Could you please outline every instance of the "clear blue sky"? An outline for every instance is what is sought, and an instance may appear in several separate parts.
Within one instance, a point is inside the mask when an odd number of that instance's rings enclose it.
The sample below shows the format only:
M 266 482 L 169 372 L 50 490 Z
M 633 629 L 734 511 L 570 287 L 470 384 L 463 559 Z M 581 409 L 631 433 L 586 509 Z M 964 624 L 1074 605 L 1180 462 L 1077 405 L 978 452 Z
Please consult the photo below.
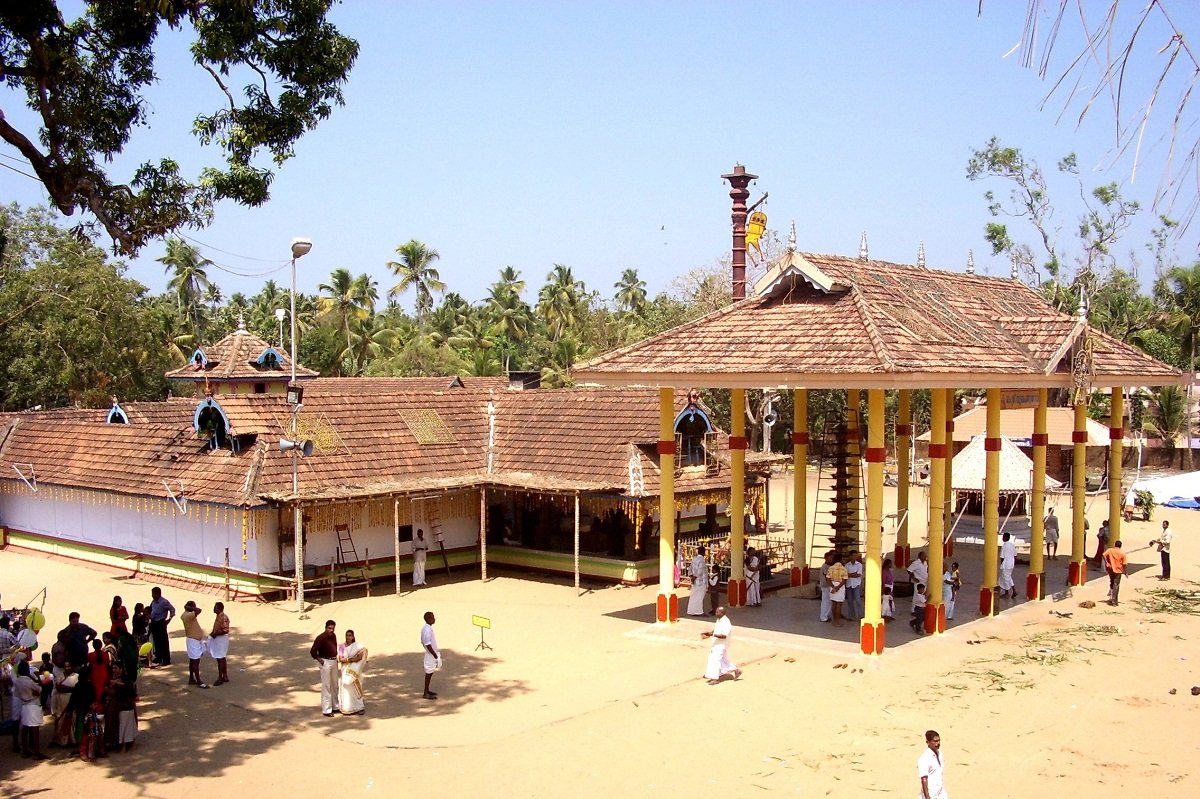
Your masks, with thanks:
M 922 240 L 930 267 L 962 270 L 971 248 L 980 272 L 1008 274 L 1008 262 L 992 257 L 983 239 L 985 186 L 964 177 L 969 154 L 995 134 L 1050 169 L 1064 153 L 1077 152 L 1087 186 L 1115 180 L 1146 206 L 1144 221 L 1119 249 L 1144 251 L 1163 142 L 1149 136 L 1150 158 L 1131 186 L 1128 159 L 1110 167 L 1112 112 L 1102 106 L 1077 130 L 1074 110 L 1057 119 L 1060 103 L 1038 110 L 1050 86 L 1007 54 L 1021 38 L 1024 0 L 988 0 L 979 18 L 976 2 L 701 2 L 505 3 L 389 2 L 356 0 L 333 9 L 334 24 L 362 45 L 346 90 L 346 105 L 297 145 L 296 156 L 278 171 L 269 204 L 256 210 L 223 203 L 211 228 L 187 233 L 218 266 L 256 275 L 236 276 L 214 267 L 208 273 L 226 292 L 255 293 L 268 276 L 287 286 L 286 261 L 293 236 L 311 236 L 314 250 L 300 261 L 300 290 L 314 292 L 336 267 L 372 274 L 384 295 L 395 281 L 385 266 L 396 246 L 414 237 L 441 252 L 438 268 L 450 289 L 478 301 L 504 265 L 516 266 L 534 291 L 555 263 L 568 264 L 588 286 L 609 295 L 623 268 L 635 268 L 656 294 L 676 276 L 722 258 L 730 246 L 728 186 L 718 177 L 739 162 L 760 176 L 753 197 L 769 191 L 769 225 L 784 235 L 794 219 L 802 250 L 854 255 L 866 230 L 872 257 L 911 264 Z M 188 132 L 199 101 L 210 107 L 221 101 L 208 78 L 191 66 L 179 33 L 161 38 L 162 84 L 151 94 L 152 126 L 135 139 L 129 163 L 151 154 L 175 156 L 193 176 L 207 160 Z M 28 205 L 46 202 L 38 183 L 0 169 L 0 198 Z M 130 275 L 159 292 L 166 284 L 157 243 L 131 264 Z M 1200 11 L 1180 0 L 1169 7 L 1183 29 L 1200 32 Z M 1069 231 L 1079 208 L 1070 184 L 1063 184 L 1059 222 Z M 1183 261 L 1196 257 L 1195 229 L 1175 245 Z M 1143 85 L 1157 65 L 1147 56 L 1129 82 Z M 0 89 L 9 119 L 20 113 L 18 98 Z M 1161 26 L 1148 37 L 1149 53 L 1166 41 Z M 1056 64 L 1076 51 L 1064 45 Z

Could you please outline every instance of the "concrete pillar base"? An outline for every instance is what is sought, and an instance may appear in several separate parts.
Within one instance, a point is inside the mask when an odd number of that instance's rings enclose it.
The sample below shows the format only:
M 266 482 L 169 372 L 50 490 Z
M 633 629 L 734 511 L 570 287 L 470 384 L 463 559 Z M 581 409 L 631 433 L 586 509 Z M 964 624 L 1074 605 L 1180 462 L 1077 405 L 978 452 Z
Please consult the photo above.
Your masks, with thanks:
M 925 606 L 924 613 L 923 628 L 926 634 L 935 634 L 945 632 L 945 605 L 942 603 L 930 603 Z
M 1027 575 L 1026 594 L 1026 598 L 1031 601 L 1044 599 L 1044 584 L 1043 575 L 1031 573 Z
M 944 542 L 943 549 L 943 554 L 944 558 L 951 558 L 954 553 L 954 539 L 952 536 Z
M 668 595 L 658 594 L 656 604 L 656 621 L 660 623 L 670 623 L 677 622 L 679 618 L 678 601 L 678 596 L 673 593 Z
M 795 587 L 805 585 L 810 582 L 810 569 L 807 565 L 803 567 L 795 567 L 791 568 L 790 586 Z
M 860 628 L 860 643 L 862 654 L 873 655 L 881 655 L 885 646 L 886 625 L 882 622 L 872 622 L 862 621 Z
M 898 543 L 894 548 L 893 563 L 896 568 L 906 568 L 912 562 L 910 552 L 910 546 L 906 544 L 902 545 Z
M 1076 587 L 1085 585 L 1087 581 L 1087 565 L 1086 560 L 1082 561 L 1073 561 L 1069 563 L 1068 580 L 1068 585 L 1072 587 Z
M 728 588 L 727 601 L 728 607 L 740 607 L 746 605 L 747 591 L 746 579 L 738 580 L 730 579 L 728 583 Z
M 982 587 L 980 591 L 980 616 L 995 616 L 997 613 L 997 597 L 999 589 L 997 585 L 992 587 Z

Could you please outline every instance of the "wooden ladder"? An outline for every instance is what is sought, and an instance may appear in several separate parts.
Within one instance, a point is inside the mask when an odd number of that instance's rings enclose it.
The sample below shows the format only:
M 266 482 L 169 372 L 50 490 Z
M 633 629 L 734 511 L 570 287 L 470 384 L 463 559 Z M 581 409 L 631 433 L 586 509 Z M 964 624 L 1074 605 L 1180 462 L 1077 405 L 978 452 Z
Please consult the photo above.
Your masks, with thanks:
M 352 538 L 349 524 L 336 524 L 335 529 L 337 536 L 337 564 L 342 577 L 349 583 L 350 572 L 357 571 L 359 575 L 358 579 L 369 583 L 369 576 L 365 566 L 359 556 Z M 336 581 L 336 576 L 330 579 Z

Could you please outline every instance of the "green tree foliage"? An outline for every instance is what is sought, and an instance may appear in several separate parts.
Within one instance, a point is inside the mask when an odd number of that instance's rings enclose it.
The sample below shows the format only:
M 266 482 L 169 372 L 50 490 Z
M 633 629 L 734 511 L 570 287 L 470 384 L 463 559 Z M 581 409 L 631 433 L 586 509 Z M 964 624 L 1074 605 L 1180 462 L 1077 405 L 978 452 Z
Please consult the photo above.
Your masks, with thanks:
M 206 317 L 205 297 L 212 289 L 220 290 L 208 278 L 206 268 L 213 264 L 210 260 L 201 256 L 194 247 L 178 238 L 172 238 L 167 241 L 166 253 L 157 259 L 171 275 L 167 288 L 174 294 L 178 307 L 191 324 L 191 331 L 196 340 L 203 340 Z
M 77 404 L 103 408 L 113 395 L 122 400 L 150 399 L 165 395 L 164 373 L 188 344 L 177 317 L 147 301 L 145 287 L 124 277 L 125 265 L 107 262 L 104 252 L 61 230 L 44 210 L 21 211 L 17 206 L 0 207 L 0 231 L 4 232 L 5 244 L 0 278 L 0 409 L 9 410 Z
M 245 0 L 239 3 L 192 0 L 87 3 L 80 18 L 68 20 L 55 0 L 22 0 L 0 4 L 0 73 L 8 90 L 23 93 L 36 118 L 28 126 L 0 114 L 0 137 L 24 156 L 62 214 L 87 213 L 110 235 L 116 252 L 132 256 L 148 241 L 184 227 L 202 226 L 211 220 L 215 203 L 224 198 L 255 207 L 267 201 L 273 174 L 264 162 L 278 166 L 292 156 L 295 142 L 343 103 L 342 87 L 358 54 L 358 43 L 342 35 L 325 19 L 334 0 Z M 143 92 L 162 79 L 155 66 L 154 41 L 164 27 L 192 30 L 191 56 L 196 66 L 212 78 L 223 99 L 221 105 L 197 114 L 192 131 L 204 145 L 216 145 L 225 161 L 221 167 L 207 166 L 194 179 L 182 176 L 179 164 L 169 157 L 144 162 L 127 174 L 116 175 L 113 163 L 139 128 L 148 126 L 151 108 Z
M 433 292 L 444 292 L 445 286 L 438 272 L 431 264 L 440 258 L 439 252 L 414 239 L 396 248 L 398 260 L 386 262 L 399 281 L 389 292 L 389 298 L 395 298 L 411 290 L 415 293 L 415 307 L 418 323 L 424 324 L 433 306 Z

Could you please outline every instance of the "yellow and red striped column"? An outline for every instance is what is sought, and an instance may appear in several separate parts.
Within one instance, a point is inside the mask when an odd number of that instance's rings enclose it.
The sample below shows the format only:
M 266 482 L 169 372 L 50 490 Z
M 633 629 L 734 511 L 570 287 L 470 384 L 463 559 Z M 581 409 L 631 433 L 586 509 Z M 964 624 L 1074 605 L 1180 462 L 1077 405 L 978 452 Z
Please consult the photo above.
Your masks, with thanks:
M 1124 387 L 1112 387 L 1111 392 L 1109 482 L 1109 546 L 1121 539 L 1122 513 L 1122 478 L 1124 402 Z
M 952 533 L 954 521 L 953 462 L 955 454 L 954 436 L 956 404 L 955 397 L 955 389 L 945 389 L 946 395 L 946 448 L 943 513 L 944 517 L 943 526 L 944 556 L 948 558 L 954 555 L 954 541 Z
M 807 584 L 810 578 L 807 537 L 807 465 L 810 436 L 808 424 L 808 389 L 796 389 L 793 393 L 794 414 L 792 439 L 793 447 L 793 495 L 794 499 L 793 516 L 794 527 L 793 534 L 793 547 L 794 553 L 790 584 L 796 586 Z
M 659 577 L 660 587 L 656 603 L 656 621 L 660 623 L 677 622 L 679 616 L 677 596 L 675 590 L 674 576 L 675 556 L 674 468 L 676 445 L 674 430 L 674 392 L 672 388 L 659 388 L 660 416 L 660 437 L 657 444 L 660 472 L 659 520 L 660 528 L 660 552 Z
M 897 529 L 897 537 L 893 555 L 894 566 L 903 569 L 910 563 L 911 555 L 909 540 L 909 522 L 908 513 L 910 505 L 911 446 L 912 437 L 911 389 L 901 389 L 898 393 L 898 407 L 896 427 L 897 465 L 897 510 L 899 523 Z
M 947 415 L 946 392 L 940 389 L 932 389 L 931 394 L 931 414 L 929 512 L 927 553 L 929 572 L 927 590 L 929 598 L 925 607 L 924 628 L 927 633 L 936 634 L 945 630 L 945 608 L 942 587 L 942 577 L 944 569 L 943 545 L 945 516 L 943 511 L 946 464 L 948 460 L 948 448 L 946 440 L 946 419 Z
M 998 576 L 1000 457 L 1001 443 L 1000 433 L 1001 413 L 1001 393 L 999 389 L 987 389 L 985 451 L 984 512 L 983 576 L 980 594 L 980 615 L 993 616 L 997 614 Z
M 732 472 L 730 511 L 731 523 L 730 558 L 730 572 L 727 604 L 731 607 L 743 606 L 746 602 L 746 584 L 744 575 L 745 519 L 745 455 L 747 447 L 747 439 L 745 433 L 745 389 L 732 389 L 731 394 L 731 433 L 729 438 Z
M 1086 479 L 1087 407 L 1086 402 L 1074 406 L 1074 427 L 1072 435 L 1073 447 L 1072 482 L 1072 551 L 1068 574 L 1068 584 L 1073 587 L 1087 584 L 1087 572 L 1085 516 L 1086 506 Z
M 1046 458 L 1048 442 L 1047 422 L 1048 390 L 1042 387 L 1039 391 L 1038 404 L 1034 412 L 1034 428 L 1032 436 L 1033 471 L 1030 504 L 1031 538 L 1030 564 L 1027 576 L 1026 597 L 1030 600 L 1045 599 L 1044 531 Z
M 869 389 L 868 394 L 868 445 L 864 455 L 867 463 L 866 530 L 866 557 L 864 571 L 864 615 L 860 625 L 860 648 L 865 655 L 881 655 L 885 645 L 885 626 L 881 614 L 882 580 L 882 540 L 884 465 L 886 459 L 884 393 L 883 389 Z

